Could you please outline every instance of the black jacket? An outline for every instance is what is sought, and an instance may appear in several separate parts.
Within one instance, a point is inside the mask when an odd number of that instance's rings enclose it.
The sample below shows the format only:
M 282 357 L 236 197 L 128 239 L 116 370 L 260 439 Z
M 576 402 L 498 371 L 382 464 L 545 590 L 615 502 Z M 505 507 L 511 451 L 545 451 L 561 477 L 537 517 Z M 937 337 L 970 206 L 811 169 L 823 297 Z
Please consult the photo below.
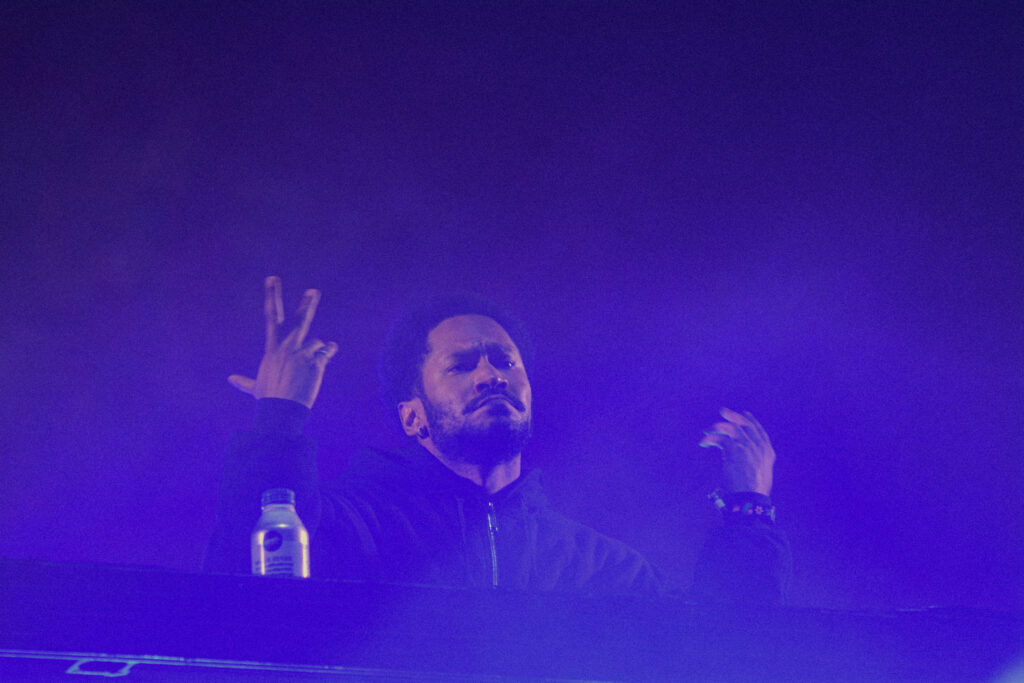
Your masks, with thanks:
M 266 399 L 259 402 L 255 429 L 237 433 L 230 448 L 223 478 L 217 525 L 207 553 L 207 570 L 246 573 L 249 566 L 248 536 L 258 514 L 260 492 L 271 487 L 287 487 L 296 491 L 297 511 L 311 533 L 311 572 L 314 577 L 461 586 L 494 586 L 530 590 L 562 590 L 601 594 L 624 593 L 654 596 L 677 592 L 661 573 L 630 547 L 556 513 L 548 505 L 538 470 L 525 472 L 516 482 L 493 495 L 449 470 L 419 445 L 402 452 L 361 451 L 339 479 L 321 485 L 316 470 L 314 444 L 300 433 L 309 410 L 294 402 Z M 694 599 L 778 601 L 789 573 L 789 549 L 783 536 L 770 523 L 750 519 L 725 525 L 710 536 L 699 561 L 690 595 Z

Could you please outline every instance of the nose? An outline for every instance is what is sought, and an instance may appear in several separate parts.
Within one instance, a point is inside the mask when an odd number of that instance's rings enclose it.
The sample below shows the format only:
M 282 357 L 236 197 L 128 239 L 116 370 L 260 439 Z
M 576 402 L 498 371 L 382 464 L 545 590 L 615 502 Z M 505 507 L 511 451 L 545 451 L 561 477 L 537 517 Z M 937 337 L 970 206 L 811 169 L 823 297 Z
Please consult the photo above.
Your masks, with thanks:
M 487 391 L 500 390 L 505 390 L 508 386 L 508 381 L 500 371 L 490 363 L 488 359 L 482 358 L 477 370 L 477 375 L 475 379 L 475 388 L 478 393 L 483 393 Z

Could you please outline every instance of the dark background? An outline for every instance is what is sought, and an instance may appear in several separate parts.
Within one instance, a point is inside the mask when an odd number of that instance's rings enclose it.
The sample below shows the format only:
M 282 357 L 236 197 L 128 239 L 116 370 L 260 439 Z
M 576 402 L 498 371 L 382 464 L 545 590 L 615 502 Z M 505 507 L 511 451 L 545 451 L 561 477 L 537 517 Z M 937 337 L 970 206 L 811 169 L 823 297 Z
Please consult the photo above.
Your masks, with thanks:
M 395 444 L 400 438 L 376 400 L 375 353 L 399 308 L 439 289 L 472 289 L 510 305 L 531 325 L 540 352 L 532 368 L 537 433 L 524 458 L 544 470 L 556 508 L 636 547 L 666 569 L 686 578 L 705 529 L 716 522 L 704 496 L 716 483 L 716 455 L 695 445 L 721 405 L 753 411 L 767 428 L 779 455 L 774 496 L 795 551 L 794 604 L 851 607 L 954 605 L 1024 610 L 1024 428 L 1024 325 L 1021 318 L 1024 197 L 1024 23 L 1019 3 L 386 3 L 3 3 L 0 7 L 0 225 L 1 555 L 197 569 L 212 522 L 221 457 L 231 431 L 250 421 L 253 401 L 226 384 L 228 373 L 254 373 L 262 346 L 262 278 L 282 275 L 289 309 L 307 286 L 325 291 L 313 333 L 340 343 L 308 431 L 319 441 L 322 470 L 334 474 L 360 444 Z

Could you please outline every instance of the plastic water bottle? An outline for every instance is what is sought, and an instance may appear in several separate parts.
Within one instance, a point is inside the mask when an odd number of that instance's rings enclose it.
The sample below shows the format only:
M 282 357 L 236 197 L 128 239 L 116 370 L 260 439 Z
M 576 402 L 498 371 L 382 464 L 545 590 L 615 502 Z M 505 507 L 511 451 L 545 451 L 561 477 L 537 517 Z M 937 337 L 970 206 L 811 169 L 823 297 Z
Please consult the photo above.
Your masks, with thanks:
M 252 533 L 251 541 L 252 570 L 254 575 L 304 577 L 310 577 L 309 550 L 309 534 L 295 511 L 295 495 L 293 490 L 282 488 L 267 489 L 261 496 L 262 513 Z

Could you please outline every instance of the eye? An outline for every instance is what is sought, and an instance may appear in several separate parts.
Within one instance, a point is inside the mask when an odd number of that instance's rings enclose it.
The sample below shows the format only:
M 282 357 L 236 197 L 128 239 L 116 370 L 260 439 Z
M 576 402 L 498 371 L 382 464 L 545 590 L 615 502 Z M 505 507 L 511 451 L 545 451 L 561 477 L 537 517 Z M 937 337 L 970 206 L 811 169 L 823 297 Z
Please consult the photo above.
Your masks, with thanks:
M 454 365 L 450 367 L 448 371 L 451 373 L 460 372 L 470 372 L 475 368 L 475 364 L 469 361 L 464 361 Z

